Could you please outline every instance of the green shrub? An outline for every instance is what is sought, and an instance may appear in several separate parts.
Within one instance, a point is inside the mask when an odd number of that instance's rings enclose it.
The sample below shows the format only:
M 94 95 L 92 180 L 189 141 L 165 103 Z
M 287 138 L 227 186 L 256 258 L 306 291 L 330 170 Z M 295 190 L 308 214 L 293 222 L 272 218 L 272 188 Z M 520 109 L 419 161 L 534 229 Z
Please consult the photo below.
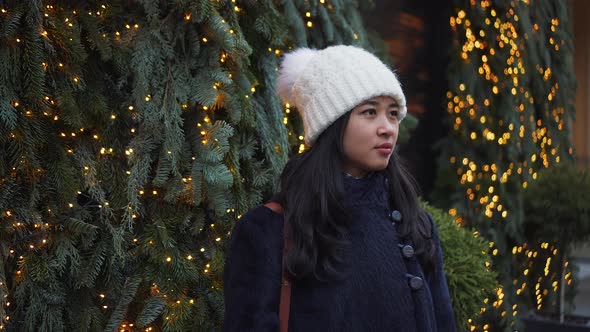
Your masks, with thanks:
M 491 258 L 488 253 L 489 243 L 480 236 L 475 236 L 474 231 L 456 225 L 454 218 L 444 211 L 433 207 L 423 202 L 423 207 L 433 218 L 436 224 L 441 242 L 446 275 L 457 325 L 457 332 L 469 331 L 469 320 L 475 320 L 481 314 L 481 308 L 486 306 L 484 299 L 492 297 L 493 292 L 498 286 L 496 279 L 497 273 L 486 266 L 491 266 Z

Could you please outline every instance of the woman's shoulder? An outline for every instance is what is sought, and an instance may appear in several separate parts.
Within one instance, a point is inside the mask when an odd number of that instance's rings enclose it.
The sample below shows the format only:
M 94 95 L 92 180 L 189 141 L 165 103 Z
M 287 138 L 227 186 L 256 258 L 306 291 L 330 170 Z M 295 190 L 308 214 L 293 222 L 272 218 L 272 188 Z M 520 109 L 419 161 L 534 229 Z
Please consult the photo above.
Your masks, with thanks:
M 275 211 L 269 206 L 262 204 L 264 205 L 259 205 L 251 209 L 240 218 L 239 223 L 243 223 L 247 222 L 254 223 L 262 223 L 270 219 L 282 221 L 283 217 L 282 214 Z
M 273 237 L 282 236 L 283 220 L 283 216 L 280 214 L 275 212 L 267 206 L 260 205 L 251 209 L 240 218 L 237 223 L 234 232 L 239 232 L 246 233 L 253 237 Z

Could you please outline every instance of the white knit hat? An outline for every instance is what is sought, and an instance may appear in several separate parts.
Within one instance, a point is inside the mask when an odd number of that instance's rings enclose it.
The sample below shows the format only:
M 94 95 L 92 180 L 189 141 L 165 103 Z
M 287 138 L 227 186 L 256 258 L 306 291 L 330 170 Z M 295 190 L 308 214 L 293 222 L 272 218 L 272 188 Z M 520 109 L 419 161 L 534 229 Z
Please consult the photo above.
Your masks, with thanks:
M 320 50 L 301 48 L 286 54 L 282 60 L 277 87 L 279 95 L 283 101 L 296 107 L 302 116 L 305 134 L 305 140 L 308 145 L 312 145 L 320 134 L 330 125 L 341 116 L 368 99 L 379 96 L 391 96 L 400 106 L 398 117 L 400 122 L 406 115 L 407 111 L 405 98 L 399 82 L 394 73 L 374 55 L 358 47 L 340 45 L 330 47 Z

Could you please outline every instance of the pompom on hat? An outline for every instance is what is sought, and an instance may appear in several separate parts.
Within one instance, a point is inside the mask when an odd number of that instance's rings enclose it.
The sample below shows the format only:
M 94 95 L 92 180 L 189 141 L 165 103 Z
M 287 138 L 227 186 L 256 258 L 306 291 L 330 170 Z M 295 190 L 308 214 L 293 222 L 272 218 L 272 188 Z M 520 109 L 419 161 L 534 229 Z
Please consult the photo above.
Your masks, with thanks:
M 302 116 L 305 134 L 305 142 L 311 146 L 322 132 L 341 116 L 368 99 L 379 96 L 390 96 L 399 104 L 398 120 L 402 121 L 407 112 L 406 101 L 400 84 L 395 74 L 382 62 L 375 56 L 361 48 L 353 46 L 338 45 L 319 50 L 304 48 L 297 49 L 284 55 L 281 64 L 277 85 L 278 94 L 284 102 L 295 106 Z

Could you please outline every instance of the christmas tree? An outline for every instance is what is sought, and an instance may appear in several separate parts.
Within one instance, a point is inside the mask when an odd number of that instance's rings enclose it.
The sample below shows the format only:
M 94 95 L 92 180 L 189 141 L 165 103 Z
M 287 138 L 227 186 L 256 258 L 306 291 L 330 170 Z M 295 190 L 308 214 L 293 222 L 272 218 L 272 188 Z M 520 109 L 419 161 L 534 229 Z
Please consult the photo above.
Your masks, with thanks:
M 550 243 L 526 243 L 523 231 L 523 193 L 529 184 L 537 179 L 538 171 L 571 159 L 573 152 L 568 136 L 574 112 L 575 80 L 573 73 L 573 49 L 567 2 L 545 0 L 495 1 L 472 1 L 454 1 L 455 11 L 448 21 L 454 34 L 451 63 L 448 69 L 449 89 L 446 96 L 446 103 L 451 129 L 449 136 L 441 143 L 440 170 L 438 178 L 438 200 L 445 203 L 457 222 L 475 227 L 491 241 L 489 245 L 502 286 L 493 299 L 488 299 L 487 321 L 473 322 L 472 330 L 511 330 L 519 328 L 518 315 L 525 315 L 530 308 L 540 310 L 550 304 L 545 301 L 560 288 L 556 256 L 559 249 Z M 533 276 L 531 271 L 542 272 Z
M 224 248 L 234 223 L 250 208 L 268 198 L 289 153 L 304 149 L 300 123 L 288 105 L 280 104 L 274 86 L 281 54 L 297 46 L 322 47 L 332 44 L 356 44 L 374 51 L 380 48 L 363 28 L 359 12 L 368 3 L 351 0 L 271 0 L 93 1 L 0 1 L 0 250 L 3 259 L 0 265 L 0 329 L 27 331 L 99 330 L 208 331 L 219 329 L 223 318 L 222 273 Z

